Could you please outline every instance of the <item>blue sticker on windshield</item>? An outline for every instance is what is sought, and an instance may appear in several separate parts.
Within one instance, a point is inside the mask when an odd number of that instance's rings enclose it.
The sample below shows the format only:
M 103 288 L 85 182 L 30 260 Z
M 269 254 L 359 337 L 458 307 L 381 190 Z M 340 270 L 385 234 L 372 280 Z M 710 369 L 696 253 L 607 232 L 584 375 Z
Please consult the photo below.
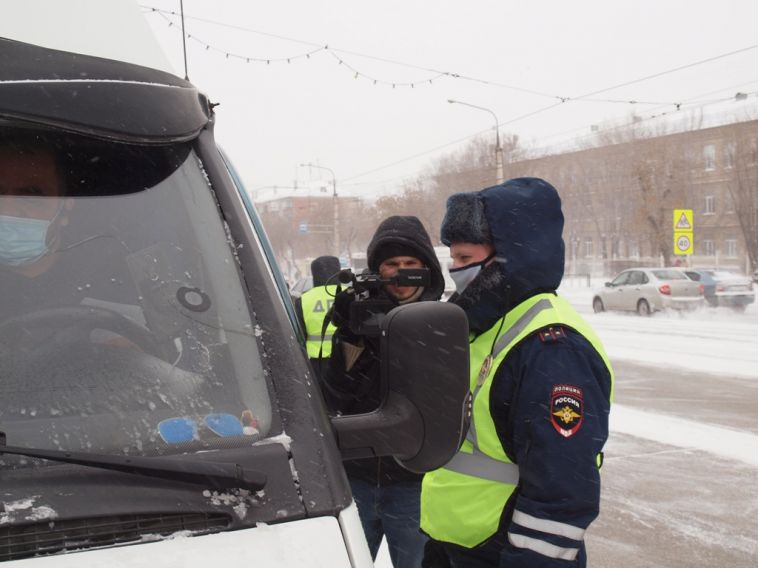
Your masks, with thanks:
M 221 437 L 243 436 L 243 426 L 241 421 L 235 416 L 228 414 L 209 414 L 204 419 L 205 425 L 214 433 Z
M 190 442 L 197 438 L 198 427 L 195 421 L 191 419 L 183 417 L 177 417 L 161 421 L 158 425 L 158 430 L 161 437 L 167 444 L 176 444 Z

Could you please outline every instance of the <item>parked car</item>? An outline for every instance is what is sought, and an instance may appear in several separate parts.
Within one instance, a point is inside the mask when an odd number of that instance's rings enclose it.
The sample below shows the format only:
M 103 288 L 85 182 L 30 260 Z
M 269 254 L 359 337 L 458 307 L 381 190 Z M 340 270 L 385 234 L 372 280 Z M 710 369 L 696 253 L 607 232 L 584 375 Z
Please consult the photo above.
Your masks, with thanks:
M 755 270 L 754 270 L 752 275 L 752 279 L 754 283 L 758 283 L 758 269 L 757 269 Z
M 19 566 L 116 566 L 207 567 L 221 554 L 239 564 L 264 568 L 307 565 L 352 568 L 373 566 L 343 466 L 343 457 L 391 456 L 408 469 L 421 473 L 440 467 L 455 455 L 466 431 L 469 403 L 468 328 L 464 311 L 452 304 L 425 301 L 395 308 L 381 322 L 383 400 L 376 412 L 350 416 L 329 416 L 302 343 L 293 340 L 298 325 L 290 297 L 269 242 L 247 191 L 214 137 L 215 105 L 190 82 L 155 69 L 0 38 L 0 212 L 14 211 L 16 223 L 44 222 L 54 254 L 28 247 L 27 230 L 18 249 L 5 248 L 0 265 L 0 509 L 0 560 Z
M 725 306 L 737 311 L 744 311 L 748 305 L 755 302 L 755 293 L 753 289 L 753 283 L 750 278 L 731 271 L 712 269 L 692 268 L 684 271 L 689 278 L 703 285 L 704 289 L 704 296 L 707 304 L 714 307 Z
M 622 271 L 611 282 L 606 282 L 604 288 L 595 293 L 592 303 L 595 312 L 601 312 L 606 310 L 635 311 L 640 315 L 645 316 L 664 309 L 688 310 L 702 306 L 704 302 L 703 287 L 689 279 L 680 268 L 636 268 Z

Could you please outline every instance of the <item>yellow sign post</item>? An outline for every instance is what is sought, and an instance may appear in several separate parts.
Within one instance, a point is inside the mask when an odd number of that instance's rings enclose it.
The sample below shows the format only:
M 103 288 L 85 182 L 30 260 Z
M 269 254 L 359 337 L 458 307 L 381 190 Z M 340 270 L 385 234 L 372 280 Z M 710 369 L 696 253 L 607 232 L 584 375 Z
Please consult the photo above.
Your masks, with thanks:
M 694 221 L 692 209 L 674 209 L 673 214 L 673 227 L 674 243 L 673 250 L 675 255 L 685 256 L 692 255 L 694 251 Z

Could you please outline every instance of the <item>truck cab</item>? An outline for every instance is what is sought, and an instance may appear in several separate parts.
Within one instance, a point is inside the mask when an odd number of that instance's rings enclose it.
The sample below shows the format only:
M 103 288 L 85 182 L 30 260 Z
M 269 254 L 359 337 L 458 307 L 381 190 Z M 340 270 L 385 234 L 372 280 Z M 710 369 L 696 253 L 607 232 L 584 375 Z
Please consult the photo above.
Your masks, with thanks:
M 214 103 L 189 82 L 160 70 L 0 38 L 0 357 L 0 560 L 10 566 L 205 566 L 212 561 L 240 561 L 255 567 L 294 566 L 355 567 L 372 565 L 341 461 L 345 458 L 387 455 L 419 473 L 441 466 L 455 453 L 465 432 L 469 401 L 467 324 L 461 309 L 441 302 L 396 307 L 382 322 L 382 361 L 385 401 L 375 412 L 354 416 L 330 416 L 308 361 L 287 289 L 254 207 L 233 166 L 216 144 Z

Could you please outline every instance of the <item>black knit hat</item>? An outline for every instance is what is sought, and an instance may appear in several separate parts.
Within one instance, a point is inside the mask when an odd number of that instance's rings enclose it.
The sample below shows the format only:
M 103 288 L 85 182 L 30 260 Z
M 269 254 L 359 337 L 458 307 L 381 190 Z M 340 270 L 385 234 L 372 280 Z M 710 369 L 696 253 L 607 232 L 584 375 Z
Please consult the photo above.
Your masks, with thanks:
M 381 243 L 373 252 L 372 259 L 372 265 L 376 271 L 379 267 L 387 259 L 398 256 L 407 256 L 417 258 L 423 262 L 424 258 L 419 258 L 420 256 L 418 249 L 401 243 L 393 242 Z
M 367 263 L 370 271 L 377 272 L 379 267 L 382 262 L 394 256 L 409 256 L 419 259 L 430 271 L 431 280 L 430 285 L 425 287 L 420 300 L 438 300 L 444 290 L 444 278 L 430 238 L 422 223 L 416 216 L 407 216 L 390 216 L 380 223 L 367 249 Z
M 311 264 L 311 271 L 313 278 L 313 286 L 322 286 L 328 284 L 337 284 L 336 278 L 332 277 L 342 269 L 338 258 L 334 256 L 320 256 L 313 260 Z
M 484 204 L 478 192 L 470 192 L 466 193 L 458 193 L 450 195 L 447 201 L 445 216 L 440 229 L 442 242 L 448 247 L 454 242 L 462 242 L 479 244 L 492 243 L 492 238 L 484 209 Z
M 431 257 L 436 260 L 429 236 L 420 220 L 414 216 L 390 216 L 380 223 L 367 249 L 367 263 L 370 270 L 376 272 L 383 261 L 394 256 L 410 256 L 420 259 L 426 266 L 430 265 Z

